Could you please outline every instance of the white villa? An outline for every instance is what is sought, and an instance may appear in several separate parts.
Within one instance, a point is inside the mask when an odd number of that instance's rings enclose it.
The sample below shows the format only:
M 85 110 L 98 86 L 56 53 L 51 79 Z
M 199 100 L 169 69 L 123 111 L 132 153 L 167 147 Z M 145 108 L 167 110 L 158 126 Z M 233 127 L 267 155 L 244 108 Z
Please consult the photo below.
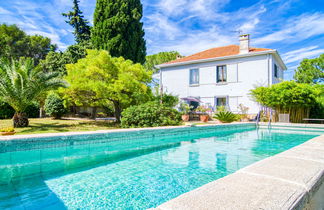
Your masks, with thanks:
M 250 39 L 249 35 L 241 35 L 239 40 L 241 44 L 214 48 L 185 57 L 166 63 L 157 66 L 160 70 L 160 83 L 162 91 L 178 96 L 182 99 L 192 103 L 199 102 L 214 108 L 218 106 L 227 106 L 229 110 L 235 113 L 239 111 L 238 108 L 239 104 L 249 107 L 249 114 L 257 114 L 259 111 L 259 105 L 252 100 L 249 94 L 250 90 L 258 86 L 269 86 L 283 80 L 283 71 L 287 69 L 279 54 L 276 50 L 250 47 Z

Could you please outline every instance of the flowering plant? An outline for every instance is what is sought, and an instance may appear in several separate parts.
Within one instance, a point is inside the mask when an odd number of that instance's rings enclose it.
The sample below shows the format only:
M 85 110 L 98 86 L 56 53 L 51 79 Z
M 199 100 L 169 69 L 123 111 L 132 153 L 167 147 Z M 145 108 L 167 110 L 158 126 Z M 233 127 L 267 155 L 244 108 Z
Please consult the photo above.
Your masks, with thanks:
M 197 107 L 196 111 L 201 113 L 206 114 L 209 112 L 212 112 L 212 109 L 206 106 L 202 105 L 198 107 Z

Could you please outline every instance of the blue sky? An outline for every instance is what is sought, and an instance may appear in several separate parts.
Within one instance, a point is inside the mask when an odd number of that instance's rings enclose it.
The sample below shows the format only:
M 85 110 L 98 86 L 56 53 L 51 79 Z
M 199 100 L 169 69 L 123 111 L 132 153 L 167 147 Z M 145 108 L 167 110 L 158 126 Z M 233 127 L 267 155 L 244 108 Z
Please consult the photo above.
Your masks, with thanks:
M 231 44 L 238 44 L 238 30 L 251 34 L 251 46 L 277 49 L 288 67 L 284 78 L 290 80 L 293 75 L 293 71 L 303 58 L 312 58 L 324 53 L 324 0 L 318 0 L 271 0 L 164 0 L 142 0 L 144 11 L 143 19 L 146 36 L 148 54 L 164 51 L 176 50 L 186 56 L 209 48 Z M 49 37 L 63 50 L 69 45 L 75 43 L 71 27 L 65 23 L 61 13 L 71 10 L 73 0 L 0 0 L 0 22 L 18 25 L 29 34 L 38 34 Z M 95 5 L 95 0 L 81 0 L 81 8 L 84 12 L 86 18 L 91 22 Z

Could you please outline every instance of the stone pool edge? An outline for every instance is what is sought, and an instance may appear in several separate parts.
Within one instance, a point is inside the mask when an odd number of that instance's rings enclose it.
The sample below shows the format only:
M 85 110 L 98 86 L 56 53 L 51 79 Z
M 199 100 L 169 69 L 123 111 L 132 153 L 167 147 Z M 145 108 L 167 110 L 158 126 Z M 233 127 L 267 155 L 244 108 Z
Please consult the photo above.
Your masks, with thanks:
M 232 174 L 204 185 L 201 187 L 181 195 L 178 197 L 162 204 L 155 209 L 159 210 L 176 209 L 324 209 L 324 134 L 293 148 L 271 157 L 265 159 L 243 168 Z
M 50 133 L 34 134 L 19 135 L 9 136 L 0 136 L 0 141 L 5 141 L 14 140 L 24 139 L 39 138 L 56 137 L 77 136 L 81 135 L 102 134 L 106 134 L 120 132 L 134 132 L 138 131 L 155 130 L 160 130 L 175 129 L 193 127 L 212 127 L 232 125 L 246 125 L 255 124 L 255 122 L 234 122 L 236 123 L 218 124 L 212 124 L 196 125 L 192 126 L 188 125 L 174 126 L 152 127 L 142 128 L 123 128 L 115 129 L 103 130 L 91 131 L 69 132 Z

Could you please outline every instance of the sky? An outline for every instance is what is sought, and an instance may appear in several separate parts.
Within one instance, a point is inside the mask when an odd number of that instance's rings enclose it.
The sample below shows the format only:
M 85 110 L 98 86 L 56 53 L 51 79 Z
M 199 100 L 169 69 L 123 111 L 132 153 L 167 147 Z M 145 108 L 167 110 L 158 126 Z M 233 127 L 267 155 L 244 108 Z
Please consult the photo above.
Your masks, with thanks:
M 143 8 L 143 19 L 148 55 L 163 51 L 178 51 L 183 55 L 190 55 L 206 49 L 233 44 L 238 44 L 238 33 L 249 33 L 251 37 L 251 46 L 256 47 L 277 49 L 289 69 L 284 74 L 284 79 L 289 80 L 293 78 L 293 74 L 299 63 L 304 58 L 315 58 L 324 52 L 324 0 L 195 0 L 142 0 Z M 73 0 L 0 0 L 0 23 L 16 24 L 29 34 L 37 34 L 49 37 L 62 51 L 74 42 L 73 30 L 66 22 L 61 13 L 71 10 Z M 80 7 L 86 17 L 92 25 L 93 14 L 95 7 L 95 0 L 80 0 Z

